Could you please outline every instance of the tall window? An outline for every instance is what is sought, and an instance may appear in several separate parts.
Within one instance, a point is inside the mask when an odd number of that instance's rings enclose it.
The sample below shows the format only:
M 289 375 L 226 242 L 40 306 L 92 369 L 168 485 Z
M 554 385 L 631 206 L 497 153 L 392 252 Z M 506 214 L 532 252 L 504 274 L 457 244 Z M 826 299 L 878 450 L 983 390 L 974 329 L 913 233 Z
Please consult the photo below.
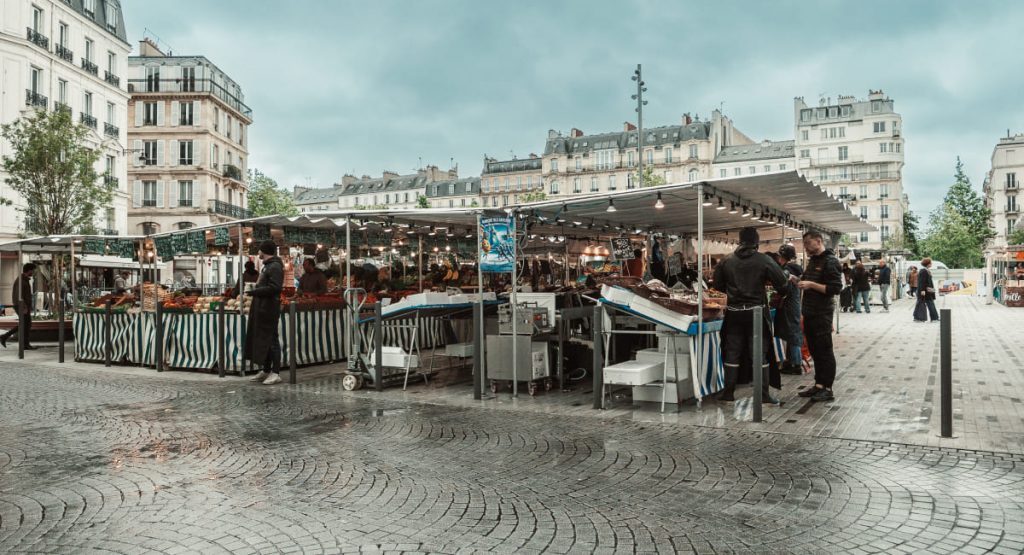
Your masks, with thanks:
M 749 166 L 748 169 L 748 173 L 749 175 L 753 175 L 756 174 L 756 166 Z
M 115 223 L 115 208 L 109 207 L 105 209 L 106 229 L 111 230 L 115 229 L 116 224 Z
M 532 176 L 528 176 L 527 179 L 527 190 L 532 190 L 533 188 L 533 181 Z
M 886 219 L 890 217 L 889 214 L 889 206 L 884 204 L 882 204 L 880 208 L 880 216 L 882 219 Z
M 868 232 L 861 232 L 859 237 L 859 241 L 862 242 L 866 242 L 870 239 L 869 238 Z
M 37 33 L 42 33 L 45 27 L 44 15 L 42 10 L 39 8 L 34 6 L 32 7 L 33 19 L 33 31 Z
M 873 133 L 884 133 L 886 130 L 886 121 L 878 121 L 873 123 Z
M 156 65 L 146 66 L 146 92 L 156 92 L 160 91 L 160 66 Z
M 95 13 L 95 0 L 83 0 L 83 9 L 89 17 L 94 17 Z
M 505 176 L 503 184 L 504 189 L 505 193 L 510 191 L 510 180 L 507 176 L 506 178 Z
M 143 105 L 143 110 L 144 116 L 142 125 L 157 125 L 157 102 L 145 102 Z
M 150 166 L 157 164 L 157 141 L 153 140 L 143 141 L 143 155 L 144 165 Z
M 558 172 L 558 159 L 553 157 L 550 161 L 550 171 L 553 172 Z
M 109 30 L 116 32 L 118 19 L 117 8 L 113 2 L 107 1 L 105 4 L 105 13 L 106 25 Z
M 578 156 L 575 160 L 575 169 L 576 171 L 580 171 L 581 169 L 581 160 Z
M 178 205 L 181 207 L 189 207 L 193 206 L 193 182 L 190 180 L 182 180 L 178 182 Z
M 105 176 L 113 176 L 115 169 L 115 161 L 116 163 L 115 156 L 107 155 L 105 159 Z
M 522 178 L 521 176 L 517 176 L 516 181 L 516 190 L 518 191 L 522 191 Z
M 35 67 L 31 67 L 30 84 L 32 93 L 37 94 L 41 93 L 42 85 L 42 70 Z
M 742 174 L 742 168 L 738 167 L 735 167 L 733 171 L 733 175 L 736 176 L 741 176 Z
M 92 116 L 92 92 L 85 92 L 83 96 L 83 113 L 88 116 Z
M 194 102 L 184 102 L 179 104 L 179 125 L 185 126 L 189 126 L 193 125 L 194 117 Z
M 1011 172 L 1006 174 L 1006 189 L 1016 189 L 1018 185 L 1017 183 L 1016 176 L 1015 172 Z
M 869 216 L 869 210 L 867 206 L 861 206 L 860 209 L 860 217 L 863 219 L 867 219 Z
M 653 150 L 648 150 L 647 153 L 647 162 L 645 162 L 649 165 L 653 165 L 654 163 L 654 154 Z
M 112 102 L 107 102 L 107 121 L 111 126 L 116 125 L 115 116 L 115 106 Z
M 187 140 L 178 140 L 178 165 L 185 166 L 189 166 L 193 165 L 193 141 Z
M 181 67 L 181 91 L 186 92 L 195 92 L 195 66 Z
M 1014 231 L 1017 223 L 1017 219 L 1009 218 L 1007 220 L 1007 226 L 1006 235 L 1011 235 Z
M 157 207 L 157 181 L 143 181 L 143 207 Z
M 580 193 L 581 191 L 581 178 L 577 177 L 573 179 L 573 193 Z
M 880 187 L 880 192 L 879 196 L 882 198 L 888 198 L 889 194 L 889 185 L 887 184 L 881 184 Z
M 848 194 L 848 187 L 846 186 L 841 186 L 839 190 L 840 191 L 839 193 L 840 197 L 844 199 L 847 198 Z
M 59 24 L 58 35 L 58 45 L 64 48 L 68 47 L 69 38 L 70 38 L 68 25 L 62 22 Z
M 107 70 L 111 75 L 115 75 L 116 63 L 116 54 L 108 51 L 107 64 Z
M 694 144 L 690 144 L 692 145 L 689 145 L 689 158 L 693 159 L 697 159 L 698 157 L 698 145 Z
M 689 182 L 693 182 L 697 180 L 698 178 L 699 173 L 697 169 L 690 169 L 688 173 L 688 180 Z
M 608 190 L 611 191 L 615 191 L 617 187 L 616 184 L 616 176 L 611 174 L 608 178 Z
M 631 151 L 627 153 L 627 163 L 628 167 L 634 167 L 635 165 L 635 153 Z
M 549 190 L 551 194 L 555 195 L 559 193 L 559 186 L 557 181 L 555 180 L 550 181 L 550 186 Z
M 809 134 L 808 130 L 802 130 L 801 133 L 801 137 L 803 141 L 808 141 L 809 139 Z
M 766 173 L 770 172 L 771 170 L 771 166 L 769 165 L 764 165 L 763 167 L 763 171 Z
M 859 198 L 862 199 L 867 199 L 868 197 L 868 186 L 866 185 L 861 185 L 860 187 L 859 194 Z
M 890 234 L 889 233 L 889 227 L 888 225 L 884 225 L 882 226 L 881 227 L 881 240 L 884 241 L 888 239 Z
M 94 62 L 94 42 L 90 39 L 85 39 L 85 57 L 86 61 L 90 62 Z
M 598 179 L 595 175 L 595 177 L 591 177 L 590 184 L 590 191 L 593 192 L 597 192 L 599 189 L 598 183 Z
M 727 177 L 727 169 L 723 168 L 721 168 L 719 174 L 720 172 L 720 177 L 723 178 Z
M 635 187 L 635 181 L 634 174 L 630 173 L 631 174 L 627 174 L 627 189 L 634 189 Z
M 665 162 L 668 163 L 672 163 L 673 159 L 673 149 L 671 148 L 666 148 L 665 151 Z

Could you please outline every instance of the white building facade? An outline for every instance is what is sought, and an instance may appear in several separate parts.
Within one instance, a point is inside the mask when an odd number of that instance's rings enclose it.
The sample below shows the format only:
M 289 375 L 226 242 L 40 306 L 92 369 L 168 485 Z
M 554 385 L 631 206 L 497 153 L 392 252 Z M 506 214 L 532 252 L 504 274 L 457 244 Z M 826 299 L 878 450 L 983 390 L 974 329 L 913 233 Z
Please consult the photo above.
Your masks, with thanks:
M 96 216 L 95 227 L 103 233 L 112 235 L 127 234 L 127 210 L 128 206 L 126 117 L 128 100 L 125 79 L 130 46 L 127 42 L 120 2 L 116 0 L 5 0 L 0 3 L 0 86 L 0 123 L 11 123 L 37 110 L 70 110 L 73 120 L 89 128 L 88 146 L 99 149 L 101 153 L 96 169 L 102 179 L 117 184 L 113 202 Z M 16 237 L 23 229 L 20 201 L 5 184 L 5 175 L 0 170 L 0 196 L 13 200 L 14 206 L 0 206 L 0 241 Z M 0 139 L 0 156 L 11 155 L 10 146 Z
M 808 106 L 800 96 L 794 100 L 795 144 L 797 169 L 808 179 L 825 188 L 828 192 L 850 202 L 853 212 L 880 230 L 876 232 L 863 232 L 852 238 L 857 249 L 878 249 L 902 230 L 903 216 L 909 205 L 903 188 L 904 142 L 902 116 L 894 110 L 894 102 L 881 91 L 869 91 L 868 100 L 859 100 L 851 96 L 839 96 L 837 103 L 823 98 L 817 107 Z
M 1024 134 L 1008 135 L 1008 136 L 1000 139 L 993 151 L 991 158 L 991 167 L 985 178 L 984 191 L 986 206 L 992 210 L 992 224 L 996 235 L 990 242 L 990 246 L 997 248 L 1007 247 L 1007 237 L 1021 224 L 1020 207 L 1018 195 L 1024 175 Z
M 714 159 L 712 177 L 719 178 L 746 176 L 790 170 L 796 169 L 796 162 L 794 141 L 775 141 L 765 140 L 759 143 L 729 146 L 722 149 Z

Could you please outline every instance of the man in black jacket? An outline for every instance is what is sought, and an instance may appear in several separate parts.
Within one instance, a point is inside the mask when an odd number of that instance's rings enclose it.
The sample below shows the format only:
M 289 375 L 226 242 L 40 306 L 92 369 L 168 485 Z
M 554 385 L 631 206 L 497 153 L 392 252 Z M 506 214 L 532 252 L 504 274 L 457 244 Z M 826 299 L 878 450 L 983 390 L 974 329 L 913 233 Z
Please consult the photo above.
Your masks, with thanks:
M 259 248 L 259 255 L 264 265 L 254 288 L 244 294 L 253 296 L 248 322 L 244 353 L 246 358 L 255 364 L 261 364 L 261 371 L 252 379 L 267 385 L 280 384 L 281 352 L 278 330 L 280 314 L 280 295 L 283 285 L 284 270 L 282 261 L 276 254 L 277 248 L 275 243 L 269 240 L 263 242 Z
M 32 325 L 32 286 L 31 281 L 37 265 L 29 263 L 23 265 L 23 271 L 16 279 L 12 287 L 12 305 L 19 320 L 19 326 L 13 328 L 0 337 L 0 343 L 6 349 L 9 338 L 19 333 L 19 329 L 24 329 L 25 335 L 23 342 L 25 350 L 33 350 L 37 349 L 28 342 Z
M 752 359 L 753 308 L 760 306 L 764 308 L 762 315 L 762 362 L 762 368 L 752 370 L 762 372 L 762 402 L 778 403 L 769 394 L 769 351 L 771 343 L 771 335 L 765 286 L 769 283 L 782 294 L 789 278 L 774 260 L 765 254 L 758 252 L 759 236 L 755 228 L 749 227 L 742 229 L 739 236 L 741 245 L 734 253 L 717 266 L 714 276 L 714 288 L 729 295 L 722 331 L 725 384 L 717 399 L 724 401 L 734 401 L 734 393 L 741 361 Z
M 836 373 L 836 362 L 832 341 L 832 328 L 833 314 L 835 310 L 834 299 L 842 290 L 842 269 L 832 250 L 825 248 L 823 237 L 820 232 L 812 230 L 803 234 L 803 245 L 806 253 L 810 256 L 802 278 L 797 285 L 803 292 L 802 309 L 806 342 L 814 363 L 815 371 L 815 386 L 807 388 L 797 395 L 804 397 L 808 397 L 815 401 L 830 401 L 834 399 L 832 388 Z

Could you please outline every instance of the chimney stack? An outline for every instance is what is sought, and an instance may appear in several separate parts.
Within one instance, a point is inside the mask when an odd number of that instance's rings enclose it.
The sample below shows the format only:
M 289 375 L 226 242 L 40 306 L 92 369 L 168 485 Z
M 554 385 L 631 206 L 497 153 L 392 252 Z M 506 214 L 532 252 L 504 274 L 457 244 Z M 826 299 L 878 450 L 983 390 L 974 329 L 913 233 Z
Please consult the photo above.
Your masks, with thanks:
M 581 137 L 584 135 L 583 131 L 577 128 L 572 128 L 570 135 L 570 137 L 575 138 Z
M 559 137 L 561 135 L 556 130 L 550 129 L 549 129 L 548 134 L 548 138 L 551 139 Z
M 399 177 L 399 174 L 390 170 L 384 170 L 382 177 L 385 181 L 392 179 L 395 179 Z
M 145 38 L 139 42 L 139 55 L 143 57 L 164 57 L 165 55 L 159 48 L 155 42 L 148 38 Z
M 348 174 L 344 174 L 341 181 L 342 186 L 346 186 L 353 183 L 358 180 L 354 175 Z
M 683 116 L 682 121 L 683 119 L 683 125 L 688 125 L 692 123 L 693 121 L 692 117 L 691 117 L 690 113 L 685 113 Z
M 635 125 L 627 121 L 628 122 L 624 122 L 624 132 L 636 131 L 637 127 Z

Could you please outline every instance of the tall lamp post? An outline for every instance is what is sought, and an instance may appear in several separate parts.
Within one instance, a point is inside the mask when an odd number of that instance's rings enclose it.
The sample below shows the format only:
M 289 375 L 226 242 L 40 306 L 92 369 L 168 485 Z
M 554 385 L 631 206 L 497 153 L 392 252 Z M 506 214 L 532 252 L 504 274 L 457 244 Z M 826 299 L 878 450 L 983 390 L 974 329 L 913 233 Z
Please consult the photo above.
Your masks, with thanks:
M 638 131 L 638 188 L 643 188 L 643 133 L 642 116 L 643 106 L 647 104 L 647 101 L 643 100 L 643 94 L 646 90 L 645 83 L 642 78 L 642 71 L 641 64 L 637 64 L 637 67 L 631 79 L 637 83 L 637 92 L 631 98 L 637 101 L 637 106 L 635 110 L 638 115 L 638 123 L 637 127 Z

